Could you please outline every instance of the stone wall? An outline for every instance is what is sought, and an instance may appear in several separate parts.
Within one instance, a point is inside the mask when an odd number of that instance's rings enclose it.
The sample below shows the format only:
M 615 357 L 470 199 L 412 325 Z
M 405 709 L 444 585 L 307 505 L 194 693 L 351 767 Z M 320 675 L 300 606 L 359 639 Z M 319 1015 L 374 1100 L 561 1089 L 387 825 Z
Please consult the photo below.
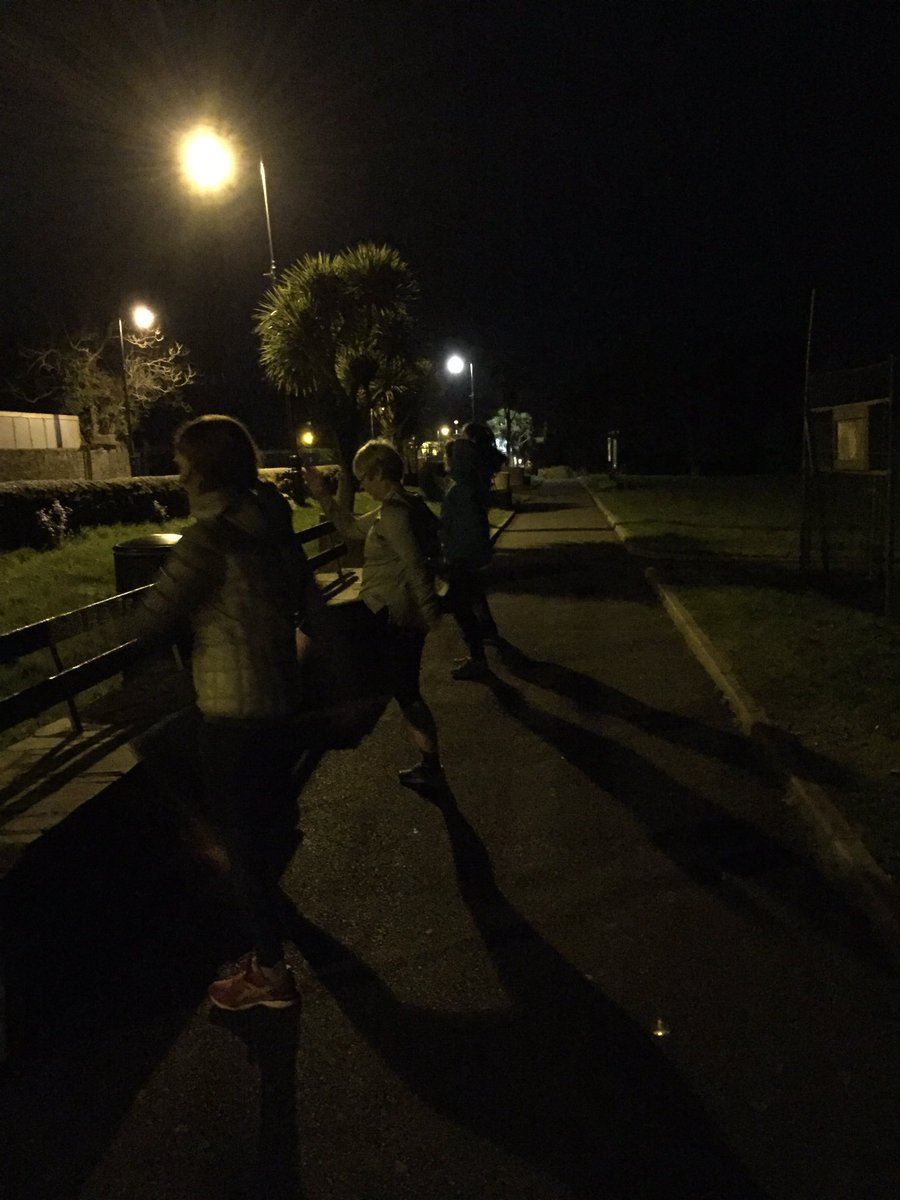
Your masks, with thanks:
M 29 449 L 0 450 L 0 482 L 34 481 L 58 479 L 70 480 L 83 479 L 94 479 L 103 480 L 130 476 L 127 452 L 124 447 L 118 444 L 78 449 Z

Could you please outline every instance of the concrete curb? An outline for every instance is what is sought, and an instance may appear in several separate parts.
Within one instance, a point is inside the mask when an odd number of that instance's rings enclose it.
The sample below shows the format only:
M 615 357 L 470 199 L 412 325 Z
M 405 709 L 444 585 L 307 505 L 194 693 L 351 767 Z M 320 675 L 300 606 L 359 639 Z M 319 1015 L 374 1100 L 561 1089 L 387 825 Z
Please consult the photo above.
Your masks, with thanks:
M 900 965 L 900 900 L 896 883 L 878 864 L 859 835 L 819 785 L 792 773 L 771 735 L 774 727 L 762 707 L 742 686 L 715 646 L 699 627 L 687 608 L 659 578 L 654 566 L 643 569 L 645 577 L 689 648 L 728 703 L 742 732 L 760 746 L 767 761 L 784 781 L 786 802 L 796 809 L 812 832 L 825 864 L 852 889 L 856 901 L 879 931 L 893 960 Z M 597 496 L 589 492 L 596 506 L 629 552 L 628 535 Z
M 492 544 L 494 544 L 510 523 L 517 514 L 517 510 L 512 509 L 499 526 L 491 529 L 490 538 Z

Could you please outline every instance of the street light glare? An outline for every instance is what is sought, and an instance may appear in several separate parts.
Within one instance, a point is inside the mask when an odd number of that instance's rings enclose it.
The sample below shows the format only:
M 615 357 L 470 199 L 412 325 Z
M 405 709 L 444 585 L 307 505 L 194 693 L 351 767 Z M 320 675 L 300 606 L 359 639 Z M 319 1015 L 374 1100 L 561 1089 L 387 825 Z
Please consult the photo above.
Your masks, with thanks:
M 198 129 L 189 134 L 182 143 L 182 159 L 186 177 L 197 188 L 202 191 L 216 191 L 227 185 L 233 178 L 235 171 L 235 163 L 233 151 L 222 138 L 210 129 Z
M 465 368 L 465 361 L 458 355 L 453 355 L 447 360 L 446 367 L 451 374 L 460 374 Z
M 139 329 L 145 331 L 152 329 L 156 324 L 156 314 L 145 305 L 137 305 L 132 310 L 132 319 L 135 326 Z

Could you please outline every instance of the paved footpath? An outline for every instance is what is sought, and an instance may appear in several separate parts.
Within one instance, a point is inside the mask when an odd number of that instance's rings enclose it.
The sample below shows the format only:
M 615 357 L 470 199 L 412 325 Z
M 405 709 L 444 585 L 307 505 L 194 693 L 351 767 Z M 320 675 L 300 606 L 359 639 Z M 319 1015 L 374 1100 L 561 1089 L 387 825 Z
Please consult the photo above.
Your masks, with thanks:
M 63 921 L 58 989 L 34 997 L 36 1016 L 0 1082 L 7 1129 L 8 1200 L 194 1200 L 255 1195 L 333 1200 L 645 1200 L 895 1200 L 900 1193 L 896 987 L 858 917 L 816 869 L 800 827 L 602 516 L 577 484 L 558 484 L 537 491 L 500 539 L 493 569 L 494 609 L 511 647 L 494 655 L 491 684 L 453 682 L 435 646 L 427 650 L 426 690 L 439 718 L 451 792 L 437 804 L 398 789 L 393 778 L 410 757 L 392 708 L 358 748 L 328 752 L 304 789 L 304 840 L 284 874 L 295 944 L 289 949 L 304 991 L 303 1012 L 211 1016 L 201 997 L 216 953 L 201 905 L 182 876 L 151 861 L 153 795 L 121 798 L 111 835 L 99 815 L 76 830 L 85 860 L 53 872 L 73 903 L 96 896 L 87 932 L 58 909 L 39 928 Z M 120 925 L 114 938 L 97 913 Z

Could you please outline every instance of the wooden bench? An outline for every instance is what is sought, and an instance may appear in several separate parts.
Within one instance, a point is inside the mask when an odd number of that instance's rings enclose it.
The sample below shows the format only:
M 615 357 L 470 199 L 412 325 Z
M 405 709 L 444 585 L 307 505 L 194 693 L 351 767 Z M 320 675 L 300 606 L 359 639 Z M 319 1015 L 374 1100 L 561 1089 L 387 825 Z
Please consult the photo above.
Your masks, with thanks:
M 69 715 L 45 725 L 0 753 L 0 881 L 13 868 L 26 848 L 81 806 L 126 776 L 140 761 L 130 742 L 139 731 L 190 701 L 190 687 L 176 644 L 170 654 L 147 661 L 147 648 L 137 640 L 119 642 L 86 654 L 75 639 L 90 635 L 116 643 L 116 623 L 123 621 L 152 583 L 0 635 L 0 665 L 8 665 L 30 655 L 46 654 L 49 675 L 0 700 L 0 731 L 6 732 L 63 704 Z M 327 602 L 333 600 L 357 582 L 357 575 L 341 565 L 347 550 L 331 522 L 322 522 L 296 535 L 300 546 L 328 542 L 307 558 Z M 140 665 L 145 678 L 144 694 L 155 696 L 155 707 L 138 705 L 132 714 L 116 700 L 115 721 L 94 718 L 82 699 L 87 691 Z M 4 1060 L 3 973 L 0 963 L 0 1062 Z M 321 574 L 334 563 L 336 571 Z

